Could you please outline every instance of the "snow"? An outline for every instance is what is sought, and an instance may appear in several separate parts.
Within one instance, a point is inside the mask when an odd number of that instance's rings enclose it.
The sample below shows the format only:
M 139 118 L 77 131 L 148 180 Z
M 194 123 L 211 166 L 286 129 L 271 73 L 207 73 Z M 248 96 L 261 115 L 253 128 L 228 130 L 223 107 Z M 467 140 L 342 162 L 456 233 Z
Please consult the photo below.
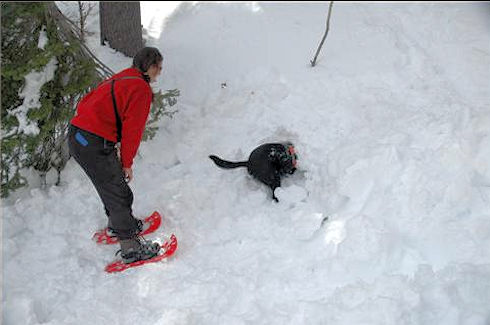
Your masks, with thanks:
M 38 42 L 38 48 L 44 50 L 46 45 L 47 45 L 48 41 L 48 39 L 45 26 L 43 26 L 42 31 L 41 29 L 40 34 Z
M 309 65 L 324 31 L 329 3 L 176 3 L 142 2 L 142 18 L 148 45 L 160 48 L 164 56 L 164 69 L 155 89 L 181 89 L 175 118 L 162 120 L 156 138 L 141 145 L 134 167 L 134 214 L 142 218 L 157 209 L 164 215 L 163 228 L 156 240 L 175 233 L 180 247 L 170 260 L 110 275 L 103 272 L 104 265 L 113 260 L 116 248 L 96 246 L 90 239 L 93 232 L 106 224 L 103 208 L 93 186 L 73 160 L 66 166 L 63 185 L 43 191 L 34 187 L 3 201 L 3 319 L 5 324 L 323 324 L 490 324 L 490 117 L 488 113 L 490 57 L 489 3 L 334 3 L 328 38 L 313 69 Z M 230 160 L 242 160 L 262 142 L 293 141 L 299 156 L 299 172 L 284 180 L 277 204 L 270 200 L 268 189 L 248 176 L 244 169 L 221 170 L 206 157 L 212 153 Z M 88 40 L 89 48 L 116 72 L 130 65 L 132 60 L 99 43 L 97 9 L 87 22 L 94 33 Z M 76 12 L 76 3 L 59 3 L 64 12 Z
M 54 56 L 41 71 L 32 71 L 25 76 L 25 84 L 19 93 L 19 97 L 23 99 L 23 104 L 11 111 L 11 114 L 16 116 L 19 123 L 18 132 L 30 135 L 37 135 L 40 131 L 37 125 L 37 121 L 33 121 L 28 118 L 28 113 L 32 108 L 41 108 L 40 97 L 41 93 L 40 92 L 43 85 L 53 79 L 58 63 Z
M 41 107 L 40 98 L 40 91 L 43 85 L 54 78 L 54 74 L 57 68 L 57 60 L 53 57 L 41 71 L 32 71 L 25 76 L 25 84 L 19 93 L 19 97 L 24 99 L 22 104 L 10 113 L 16 117 L 19 123 L 18 130 L 11 130 L 11 134 L 17 132 L 29 135 L 37 135 L 40 131 L 35 121 L 30 120 L 27 115 L 30 109 Z M 39 34 L 38 48 L 44 50 L 48 42 L 48 39 L 45 26 L 43 26 Z M 10 134 L 2 131 L 2 136 L 9 136 Z

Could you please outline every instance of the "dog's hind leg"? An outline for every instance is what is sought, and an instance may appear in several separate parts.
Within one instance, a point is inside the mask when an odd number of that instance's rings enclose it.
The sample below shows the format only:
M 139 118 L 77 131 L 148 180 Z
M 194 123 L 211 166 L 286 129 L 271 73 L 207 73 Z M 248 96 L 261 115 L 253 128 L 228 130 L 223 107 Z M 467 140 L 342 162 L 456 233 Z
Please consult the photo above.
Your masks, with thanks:
M 275 195 L 275 188 L 271 188 L 272 190 L 272 196 L 273 200 L 277 203 L 280 201 L 278 199 Z
M 276 171 L 275 170 L 272 182 L 272 184 L 270 184 L 270 187 L 272 191 L 272 197 L 275 202 L 279 202 L 278 198 L 275 195 L 275 189 L 281 186 L 281 182 L 279 173 Z

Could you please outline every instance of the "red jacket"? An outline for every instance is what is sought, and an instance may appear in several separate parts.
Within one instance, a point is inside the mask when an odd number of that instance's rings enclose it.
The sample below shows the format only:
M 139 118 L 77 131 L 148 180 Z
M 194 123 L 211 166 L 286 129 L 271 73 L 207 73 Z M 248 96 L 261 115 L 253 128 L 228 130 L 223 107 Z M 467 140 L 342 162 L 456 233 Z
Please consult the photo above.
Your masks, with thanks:
M 142 78 L 136 78 L 134 79 L 124 79 L 115 81 L 114 90 L 118 111 L 122 124 L 121 151 L 121 158 L 122 166 L 126 168 L 131 168 L 135 156 L 141 141 L 147 118 L 149 114 L 152 98 L 152 91 L 150 85 Z M 79 102 L 76 115 L 71 121 L 72 124 L 82 129 L 100 136 L 110 141 L 117 142 L 117 131 L 116 120 L 111 93 L 111 82 L 108 80 L 117 79 L 130 76 L 135 77 L 142 77 L 141 73 L 138 69 L 130 68 L 122 71 L 105 81 L 89 93 Z

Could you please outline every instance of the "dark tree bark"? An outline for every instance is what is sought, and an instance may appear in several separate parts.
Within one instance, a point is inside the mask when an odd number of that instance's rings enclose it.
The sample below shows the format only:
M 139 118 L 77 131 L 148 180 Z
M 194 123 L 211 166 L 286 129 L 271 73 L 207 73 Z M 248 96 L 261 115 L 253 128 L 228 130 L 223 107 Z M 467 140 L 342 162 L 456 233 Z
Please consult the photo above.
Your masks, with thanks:
M 101 41 L 102 46 L 107 41 L 111 48 L 121 52 L 132 58 L 143 46 L 140 4 L 140 2 L 100 2 L 100 19 Z

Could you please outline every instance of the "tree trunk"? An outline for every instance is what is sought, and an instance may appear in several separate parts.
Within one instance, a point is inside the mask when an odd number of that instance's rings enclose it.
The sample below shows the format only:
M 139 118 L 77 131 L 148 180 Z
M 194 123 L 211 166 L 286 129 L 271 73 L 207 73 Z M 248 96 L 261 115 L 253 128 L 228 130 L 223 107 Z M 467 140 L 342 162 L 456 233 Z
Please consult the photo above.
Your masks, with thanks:
M 132 57 L 143 47 L 141 17 L 140 6 L 140 2 L 100 2 L 100 9 L 99 13 L 100 17 L 101 43 L 103 45 L 107 41 L 109 46 L 114 49 L 123 53 L 127 56 Z

